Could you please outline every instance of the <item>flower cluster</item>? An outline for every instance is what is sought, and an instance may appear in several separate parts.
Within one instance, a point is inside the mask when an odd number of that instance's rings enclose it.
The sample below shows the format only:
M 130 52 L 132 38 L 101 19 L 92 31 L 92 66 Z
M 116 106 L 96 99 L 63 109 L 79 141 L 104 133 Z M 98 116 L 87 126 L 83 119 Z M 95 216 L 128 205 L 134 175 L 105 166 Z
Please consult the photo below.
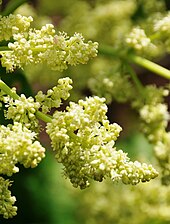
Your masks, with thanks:
M 129 74 L 124 72 L 124 71 L 121 72 L 118 70 L 120 65 L 115 64 L 114 67 L 117 68 L 117 71 L 112 71 L 110 68 L 110 64 L 108 60 L 104 60 L 100 58 L 96 58 L 95 62 L 92 63 L 91 69 L 93 76 L 89 78 L 88 83 L 88 85 L 94 94 L 100 97 L 102 97 L 106 98 L 106 102 L 109 103 L 113 100 L 116 100 L 117 102 L 121 102 L 121 103 L 129 101 L 134 95 L 134 90 L 131 83 Z M 104 65 L 105 69 L 103 70 Z
M 7 127 L 2 125 L 0 127 L 0 140 L 1 138 L 0 145 L 0 174 L 11 176 L 13 174 L 19 171 L 19 168 L 15 165 L 18 163 L 23 164 L 26 168 L 30 167 L 32 168 L 36 167 L 41 160 L 45 157 L 45 150 L 38 141 L 35 140 L 36 134 L 32 132 L 25 127 L 23 127 L 21 123 L 16 123 L 13 124 L 15 125 L 8 125 Z
M 19 33 L 25 34 L 26 35 L 30 27 L 31 21 L 32 23 L 33 19 L 31 16 L 27 17 L 19 15 L 20 14 L 14 15 L 15 14 L 11 14 L 8 16 L 4 16 L 4 17 L 0 15 L 0 41 L 5 40 L 7 41 L 14 37 L 12 36 Z
M 156 32 L 160 32 L 165 35 L 168 36 L 169 36 L 170 32 L 169 30 L 170 28 L 170 12 L 168 12 L 166 16 L 160 19 L 155 21 L 154 26 L 154 31 Z
M 142 131 L 146 136 L 149 141 L 153 146 L 153 148 L 156 158 L 159 162 L 162 172 L 162 179 L 163 183 L 168 185 L 170 182 L 169 183 L 170 175 L 170 159 L 169 140 L 170 132 L 167 131 L 168 123 L 170 119 L 170 115 L 168 111 L 168 107 L 169 106 L 164 103 L 164 98 L 168 96 L 169 94 L 169 87 L 167 86 L 163 87 L 159 87 L 159 88 L 154 85 L 148 85 L 144 90 L 142 95 L 135 101 L 134 101 L 132 106 L 136 108 L 139 112 L 140 117 L 141 121 L 141 129 Z
M 162 182 L 167 185 L 169 185 L 170 183 L 170 151 L 169 147 L 170 141 L 170 132 L 166 131 L 167 126 L 170 119 L 170 115 L 169 114 L 167 105 L 162 103 L 160 103 L 156 104 L 144 105 L 140 110 L 140 115 L 142 122 L 142 129 L 143 131 L 146 135 L 149 141 L 153 144 L 155 155 L 159 162 L 162 169 Z
M 45 113 L 49 112 L 53 107 L 56 108 L 60 107 L 60 106 L 62 102 L 62 98 L 63 100 L 67 100 L 70 95 L 69 91 L 72 89 L 71 83 L 72 85 L 72 81 L 71 79 L 67 77 L 68 78 L 63 78 L 58 80 L 58 85 L 47 91 L 47 94 L 43 94 L 42 90 L 41 92 L 40 90 L 35 97 L 36 101 L 40 103 L 41 105 L 42 112 Z
M 11 192 L 7 188 L 11 186 L 11 181 L 7 180 L 6 180 L 2 177 L 0 175 L 0 214 L 2 214 L 4 218 L 9 219 L 7 218 L 11 218 L 16 215 L 17 207 L 12 205 L 14 204 L 16 200 L 15 196 L 11 196 Z
M 9 35 L 14 39 L 13 43 L 9 42 L 8 45 L 9 50 L 3 51 L 1 53 L 1 63 L 4 68 L 5 66 L 7 71 L 13 71 L 16 67 L 22 68 L 26 65 L 30 64 L 34 64 L 45 63 L 53 70 L 63 71 L 63 70 L 67 69 L 68 65 L 75 65 L 80 63 L 85 64 L 91 58 L 96 57 L 98 44 L 97 42 L 89 41 L 85 44 L 84 39 L 81 34 L 75 33 L 72 37 L 68 37 L 66 33 L 62 33 L 56 34 L 54 28 L 53 24 L 48 24 L 44 26 L 39 30 L 29 28 L 31 29 L 22 32 L 18 29 L 20 28 L 20 24 L 16 21 L 15 27 L 17 27 L 17 30 L 14 34 L 11 30 L 10 27 L 13 27 L 13 22 L 9 22 Z M 4 37 L 1 38 L 5 39 Z
M 38 129 L 38 121 L 35 114 L 37 114 L 36 113 L 40 107 L 40 103 L 36 102 L 34 102 L 34 98 L 32 97 L 26 98 L 24 94 L 20 94 L 22 95 L 15 100 L 9 98 L 9 102 L 6 102 L 7 111 L 6 111 L 5 115 L 7 119 L 11 119 L 15 122 L 18 122 L 22 124 L 29 129 L 34 130 Z
M 70 105 L 66 108 L 67 112 L 61 112 L 57 111 L 54 113 L 52 122 L 47 124 L 47 132 L 51 139 L 53 148 L 56 153 L 56 157 L 57 161 L 63 163 L 65 175 L 70 178 L 70 180 L 74 187 L 86 188 L 89 184 L 89 180 L 92 179 L 97 181 L 101 181 L 105 178 L 108 177 L 113 180 L 122 180 L 123 183 L 128 184 L 136 184 L 141 181 L 144 182 L 156 177 L 158 173 L 151 165 L 141 164 L 138 162 L 131 162 L 127 156 L 122 150 L 118 150 L 114 147 L 116 139 L 118 138 L 121 128 L 117 123 L 109 124 L 106 114 L 107 110 L 107 107 L 104 103 L 105 99 L 97 97 L 90 97 L 85 100 L 79 100 L 78 104 L 71 102 Z
M 141 107 L 140 114 L 140 116 L 143 121 L 145 121 L 146 124 L 150 124 L 144 128 L 144 132 L 147 133 L 148 137 L 150 140 L 151 141 L 157 141 L 161 136 L 161 132 L 167 127 L 170 116 L 168 112 L 168 108 L 167 105 L 160 103 L 156 105 L 144 105 L 142 109 Z
M 87 62 L 89 59 L 97 56 L 97 51 L 98 43 L 96 42 L 89 41 L 86 43 L 84 43 L 84 39 L 82 35 L 78 33 L 76 33 L 71 37 L 69 37 L 66 33 L 62 32 L 64 33 L 59 33 L 59 35 L 55 35 L 54 40 L 54 45 L 57 50 L 62 50 L 64 54 L 64 59 L 66 62 L 66 64 L 75 65 L 80 63 L 83 64 L 87 63 Z
M 170 49 L 170 39 L 169 37 L 170 33 L 169 29 L 170 31 L 170 12 L 168 12 L 167 15 L 158 20 L 156 20 L 154 24 L 154 28 L 156 39 L 157 39 L 163 42 L 164 47 L 169 53 Z
M 142 52 L 156 51 L 156 47 L 153 43 L 152 45 L 150 38 L 146 36 L 144 29 L 143 29 L 139 27 L 135 27 L 135 29 L 134 27 L 128 36 L 127 34 L 126 40 L 125 40 L 128 46 L 135 50 L 139 52 L 140 52 L 144 53 Z
M 150 85 L 144 86 L 146 87 L 142 89 L 143 91 L 143 93 L 139 96 L 137 96 L 135 100 L 132 103 L 132 107 L 133 107 L 139 111 L 142 108 L 146 105 L 152 105 L 163 104 L 164 102 L 164 97 L 167 97 L 169 94 L 169 88 L 168 86 L 162 87 L 156 87 L 156 85 L 152 84 Z

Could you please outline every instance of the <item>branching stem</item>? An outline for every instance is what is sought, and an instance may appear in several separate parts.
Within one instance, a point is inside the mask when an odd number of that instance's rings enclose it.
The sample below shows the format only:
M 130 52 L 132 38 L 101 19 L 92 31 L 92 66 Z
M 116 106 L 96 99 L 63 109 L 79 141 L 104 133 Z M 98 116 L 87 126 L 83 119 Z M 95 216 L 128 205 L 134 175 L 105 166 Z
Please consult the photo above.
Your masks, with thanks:
M 0 81 L 0 89 L 4 91 L 4 92 L 15 100 L 19 99 L 19 96 L 16 92 L 12 91 L 12 89 L 5 83 L 1 80 Z M 36 112 L 36 116 L 39 120 L 40 119 L 45 122 L 48 123 L 52 122 L 52 118 L 45 114 L 39 111 Z
M 138 91 L 142 96 L 143 94 L 144 90 L 143 92 L 144 88 L 142 84 L 138 78 L 138 76 L 137 75 L 131 67 L 132 66 L 127 65 L 126 67 L 128 70 L 132 80 L 133 80 L 134 83 Z
M 125 61 L 127 62 L 128 61 L 136 64 L 145 68 L 154 73 L 167 79 L 170 79 L 170 70 L 167 69 L 149 60 L 139 56 L 135 55 L 131 53 L 125 56 L 121 55 L 118 51 L 119 50 L 114 50 L 112 47 L 108 46 L 102 46 L 100 47 L 99 48 L 99 54 L 109 56 L 115 58 L 120 58 Z

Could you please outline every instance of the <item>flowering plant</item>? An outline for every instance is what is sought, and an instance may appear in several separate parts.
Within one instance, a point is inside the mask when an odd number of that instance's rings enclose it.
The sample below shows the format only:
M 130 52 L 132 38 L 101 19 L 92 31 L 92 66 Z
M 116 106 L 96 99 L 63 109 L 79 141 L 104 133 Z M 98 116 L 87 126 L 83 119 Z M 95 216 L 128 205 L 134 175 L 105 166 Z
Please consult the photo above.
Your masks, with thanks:
M 68 77 L 59 78 L 57 85 L 47 90 L 46 94 L 39 90 L 37 94 L 27 96 L 23 93 L 18 94 L 16 87 L 11 88 L 2 78 L 0 82 L 0 99 L 5 121 L 9 121 L 7 125 L 1 123 L 0 128 L 0 213 L 5 218 L 10 218 L 16 215 L 17 208 L 14 204 L 16 200 L 8 188 L 12 182 L 7 178 L 20 171 L 17 164 L 21 164 L 26 168 L 35 168 L 45 157 L 45 150 L 38 138 L 42 130 L 39 121 L 43 121 L 46 125 L 46 132 L 51 140 L 51 145 L 57 161 L 63 164 L 64 175 L 69 178 L 73 186 L 83 189 L 89 186 L 92 180 L 100 182 L 109 177 L 113 182 L 120 180 L 125 184 L 135 185 L 141 182 L 146 182 L 158 176 L 158 171 L 151 165 L 137 161 L 132 162 L 128 156 L 123 150 L 116 147 L 115 143 L 122 129 L 117 123 L 111 124 L 106 114 L 108 110 L 106 103 L 111 103 L 113 99 L 122 102 L 127 102 L 137 111 L 141 121 L 141 129 L 153 146 L 155 154 L 161 169 L 162 182 L 168 185 L 170 178 L 170 156 L 169 152 L 170 134 L 167 130 L 169 118 L 168 108 L 163 99 L 169 95 L 169 86 L 159 87 L 152 85 L 143 86 L 133 68 L 132 63 L 143 67 L 166 79 L 170 79 L 170 71 L 151 61 L 168 53 L 170 40 L 169 29 L 170 14 L 164 8 L 163 0 L 159 5 L 162 10 L 162 14 L 158 13 L 158 9 L 153 10 L 153 5 L 143 7 L 144 12 L 152 15 L 148 19 L 148 27 L 142 22 L 138 25 L 134 25 L 131 18 L 137 16 L 138 4 L 135 0 L 125 1 L 108 1 L 104 3 L 96 0 L 92 8 L 88 1 L 81 2 L 77 1 L 70 7 L 69 16 L 65 16 L 60 24 L 60 28 L 68 32 L 56 32 L 55 26 L 50 23 L 37 28 L 32 17 L 18 14 L 19 7 L 26 1 L 11 0 L 2 11 L 0 17 L 0 54 L 1 72 L 12 79 L 16 72 L 22 70 L 26 72 L 38 65 L 47 65 L 50 69 L 61 73 L 73 66 L 79 68 L 78 64 L 87 64 L 89 60 L 93 59 L 88 68 L 92 75 L 86 82 L 93 95 L 74 102 L 70 101 L 64 110 L 59 110 L 64 102 L 69 99 L 72 86 L 72 79 Z M 83 13 L 78 26 L 76 22 L 80 6 Z M 72 27 L 77 31 L 69 37 L 67 33 L 72 33 Z M 117 29 L 122 23 L 122 30 Z M 107 31 L 109 36 L 102 33 Z M 78 70 L 74 70 L 76 75 Z M 100 41 L 103 36 L 103 42 Z

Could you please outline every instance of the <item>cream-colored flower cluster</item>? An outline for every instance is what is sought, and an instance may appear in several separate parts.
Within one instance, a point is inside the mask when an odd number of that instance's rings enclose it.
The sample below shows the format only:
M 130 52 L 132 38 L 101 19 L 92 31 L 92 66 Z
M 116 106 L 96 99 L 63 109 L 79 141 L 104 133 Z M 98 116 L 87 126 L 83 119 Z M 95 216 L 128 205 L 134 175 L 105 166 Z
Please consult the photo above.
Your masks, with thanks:
M 0 174 L 10 176 L 15 173 L 19 171 L 19 169 L 16 165 L 19 163 L 25 165 L 23 166 L 27 168 L 29 167 L 33 168 L 37 166 L 40 161 L 45 157 L 45 148 L 42 147 L 40 143 L 36 139 L 36 134 L 25 127 L 23 127 L 21 123 L 16 122 L 12 125 L 8 125 L 7 127 L 3 125 L 0 126 L 0 140 L 1 138 L 0 145 Z
M 4 178 L 0 176 L 0 214 L 2 214 L 5 219 L 11 218 L 16 215 L 17 208 L 14 204 L 16 200 L 15 196 L 11 196 L 11 192 L 7 188 L 11 186 L 11 181 L 7 180 L 4 179 Z
M 162 103 L 158 103 L 158 104 L 145 105 L 141 108 L 140 112 L 140 116 L 142 121 L 142 129 L 143 131 L 146 135 L 149 141 L 153 144 L 154 150 L 156 157 L 158 160 L 162 169 L 162 179 L 163 183 L 169 185 L 170 183 L 170 150 L 169 146 L 170 142 L 170 132 L 167 132 L 167 128 L 170 117 L 167 105 Z
M 64 173 L 70 180 L 74 187 L 86 188 L 88 186 L 91 179 L 98 181 L 102 181 L 104 178 L 109 177 L 114 181 L 119 180 L 126 184 L 136 184 L 141 181 L 144 182 L 156 177 L 158 174 L 156 170 L 150 165 L 142 164 L 138 162 L 131 162 L 125 153 L 121 150 L 116 151 L 115 142 L 119 135 L 121 128 L 117 123 L 109 124 L 106 114 L 107 110 L 107 107 L 104 103 L 105 99 L 97 97 L 90 97 L 85 100 L 80 100 L 78 104 L 71 102 L 69 106 L 67 107 L 65 112 L 61 112 L 57 111 L 54 113 L 52 122 L 47 124 L 47 132 L 51 139 L 53 148 L 56 154 L 56 159 L 64 165 Z
M 5 114 L 5 115 L 7 119 L 11 119 L 15 122 L 18 122 L 22 124 L 29 129 L 34 130 L 38 129 L 38 121 L 35 114 L 37 114 L 36 113 L 40 107 L 40 103 L 38 102 L 34 102 L 34 98 L 33 97 L 25 98 L 27 97 L 23 94 L 21 94 L 21 96 L 17 99 L 16 100 L 10 99 L 8 103 L 6 104 L 7 110 Z
M 33 20 L 33 18 L 31 16 L 27 17 L 17 14 L 18 15 L 11 14 L 8 16 L 1 16 L 0 14 L 0 41 L 6 40 L 7 41 L 14 37 L 12 36 L 19 33 L 25 34 L 29 32 L 28 31 L 30 27 L 30 25 Z
M 3 31 L 2 39 L 9 39 L 11 36 L 14 40 L 14 42 L 9 42 L 8 45 L 9 50 L 1 51 L 1 63 L 3 67 L 6 67 L 6 70 L 10 72 L 17 68 L 22 68 L 26 65 L 30 64 L 34 64 L 45 63 L 53 70 L 63 71 L 63 70 L 67 69 L 68 65 L 75 65 L 80 63 L 84 64 L 88 62 L 89 59 L 97 56 L 98 43 L 96 42 L 89 41 L 85 44 L 84 39 L 81 34 L 75 33 L 72 37 L 68 37 L 66 33 L 62 33 L 56 34 L 53 24 L 48 24 L 44 26 L 39 30 L 29 28 L 30 22 L 33 17 L 24 17 L 17 15 L 10 15 L 6 23 L 9 28 L 5 30 L 5 25 L 1 26 Z M 20 30 L 21 24 L 17 20 L 18 16 L 21 21 L 23 17 L 23 29 L 24 30 Z M 1 20 L 3 24 L 5 24 L 3 16 Z M 12 23 L 9 18 L 13 17 Z M 12 30 L 16 27 L 15 31 Z M 15 26 L 13 25 L 15 20 Z M 7 37 L 3 36 L 7 34 Z
M 70 95 L 69 91 L 72 89 L 72 81 L 70 78 L 66 77 L 58 80 L 58 85 L 47 91 L 47 94 L 43 94 L 42 90 L 41 92 L 40 90 L 35 97 L 36 101 L 40 103 L 41 105 L 42 112 L 45 113 L 49 112 L 51 109 L 52 108 L 58 108 L 60 107 L 62 103 L 62 99 L 65 100 L 67 100 Z
M 143 129 L 145 133 L 149 134 L 148 139 L 149 137 L 150 141 L 155 141 L 161 137 L 161 132 L 167 127 L 170 116 L 168 112 L 168 108 L 166 104 L 165 104 L 160 103 L 156 105 L 144 105 L 142 109 L 141 107 L 140 113 L 140 116 L 143 121 L 145 121 L 146 124 L 149 124 Z M 155 130 L 154 132 L 153 134 L 153 130 Z
M 155 21 L 154 26 L 154 30 L 156 34 L 157 35 L 159 40 L 162 40 L 164 47 L 169 53 L 170 51 L 170 37 L 169 39 L 170 33 L 170 12 L 168 12 L 165 16 L 160 19 Z
M 57 35 L 55 35 L 54 40 L 54 44 L 56 49 L 59 50 L 61 49 L 63 51 L 66 64 L 75 65 L 80 63 L 83 64 L 87 63 L 87 62 L 89 59 L 97 56 L 97 51 L 98 43 L 96 42 L 89 41 L 86 43 L 84 43 L 84 39 L 82 35 L 78 33 L 76 33 L 71 37 L 70 37 L 65 33 L 63 32 L 62 34 L 61 32 Z
M 147 48 L 151 43 L 150 39 L 146 36 L 145 31 L 139 27 L 135 27 L 137 28 L 133 28 L 133 29 L 129 35 L 126 39 L 126 43 L 133 48 L 137 50 L 140 50 L 144 48 Z
M 168 12 L 167 15 L 160 19 L 155 21 L 154 27 L 154 31 L 157 32 L 161 32 L 167 35 L 169 35 L 170 33 L 170 12 Z

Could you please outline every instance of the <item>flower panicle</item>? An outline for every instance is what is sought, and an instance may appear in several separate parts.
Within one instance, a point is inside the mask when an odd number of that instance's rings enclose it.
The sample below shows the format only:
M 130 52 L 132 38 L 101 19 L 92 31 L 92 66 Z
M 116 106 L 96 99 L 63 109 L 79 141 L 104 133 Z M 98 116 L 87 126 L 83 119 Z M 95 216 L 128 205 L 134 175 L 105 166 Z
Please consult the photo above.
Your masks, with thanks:
M 149 181 L 158 176 L 158 172 L 150 165 L 130 161 L 126 153 L 121 150 L 116 150 L 115 143 L 122 129 L 117 123 L 110 124 L 106 116 L 107 108 L 105 104 L 105 98 L 94 97 L 90 97 L 85 100 L 80 100 L 78 104 L 71 102 L 64 112 L 58 111 L 54 113 L 52 122 L 47 124 L 47 132 L 51 138 L 53 150 L 55 151 L 57 161 L 64 165 L 64 173 L 70 180 L 74 187 L 79 187 L 83 189 L 89 186 L 90 180 L 101 181 L 107 177 L 113 180 L 113 181 L 122 180 L 123 183 L 135 185 L 141 181 L 144 182 Z
M 14 42 L 8 42 L 8 50 L 1 51 L 1 63 L 3 67 L 5 67 L 8 72 L 12 72 L 16 68 L 21 68 L 23 69 L 25 65 L 32 64 L 46 63 L 52 70 L 62 71 L 68 68 L 69 65 L 74 66 L 78 64 L 85 64 L 92 58 L 96 57 L 97 53 L 98 43 L 96 42 L 89 41 L 85 44 L 83 36 L 79 33 L 75 33 L 73 36 L 69 37 L 66 33 L 60 32 L 57 34 L 52 24 L 47 24 L 39 30 L 30 28 L 30 24 L 33 20 L 32 17 L 25 17 L 18 14 L 13 16 L 12 14 L 6 17 L 0 17 L 0 23 L 2 23 L 2 26 L 0 26 L 2 30 L 0 37 L 0 39 L 5 40 L 10 40 L 10 38 L 13 38 Z M 8 26 L 7 30 L 3 27 Z

